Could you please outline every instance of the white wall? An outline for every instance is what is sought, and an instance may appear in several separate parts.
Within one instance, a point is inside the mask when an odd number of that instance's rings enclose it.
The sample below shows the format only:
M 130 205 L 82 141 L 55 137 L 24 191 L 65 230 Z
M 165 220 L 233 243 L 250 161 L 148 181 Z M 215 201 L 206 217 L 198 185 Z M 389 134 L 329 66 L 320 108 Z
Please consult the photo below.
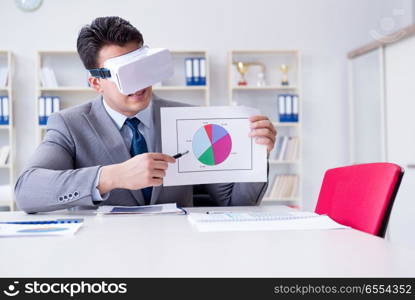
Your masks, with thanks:
M 34 79 L 35 51 L 39 49 L 75 49 L 76 37 L 81 26 L 88 23 L 97 16 L 118 15 L 129 20 L 142 32 L 147 43 L 154 46 L 163 46 L 173 49 L 207 49 L 211 56 L 212 83 L 211 100 L 213 104 L 221 104 L 226 102 L 226 56 L 229 49 L 300 49 L 303 54 L 303 107 L 304 151 L 303 156 L 305 177 L 304 190 L 305 207 L 313 210 L 325 169 L 349 163 L 346 51 L 371 40 L 370 30 L 384 29 L 389 30 L 391 23 L 382 18 L 392 16 L 398 9 L 405 14 L 394 18 L 393 27 L 400 27 L 411 22 L 414 8 L 411 0 L 342 0 L 287 0 L 242 0 L 236 1 L 214 0 L 139 1 L 79 0 L 66 1 L 60 0 L 44 0 L 41 8 L 33 13 L 25 13 L 18 10 L 11 1 L 0 1 L 0 15 L 2 22 L 0 29 L 1 42 L 0 48 L 12 50 L 16 56 L 15 95 L 15 113 L 17 136 L 17 166 L 20 171 L 34 149 L 34 125 L 35 84 Z M 379 20 L 385 20 L 384 24 L 379 24 Z

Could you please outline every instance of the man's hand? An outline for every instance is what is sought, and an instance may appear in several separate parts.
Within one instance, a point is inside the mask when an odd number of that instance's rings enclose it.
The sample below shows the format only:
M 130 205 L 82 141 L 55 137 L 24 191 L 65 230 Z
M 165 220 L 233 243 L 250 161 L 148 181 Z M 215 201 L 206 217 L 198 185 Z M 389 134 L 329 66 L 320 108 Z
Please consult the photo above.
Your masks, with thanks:
M 102 195 L 114 189 L 119 188 L 134 190 L 152 186 L 160 186 L 163 182 L 163 178 L 165 175 L 165 171 L 168 167 L 168 163 L 173 163 L 176 161 L 173 157 L 159 153 L 143 153 L 145 154 L 138 155 L 122 163 L 102 167 L 102 170 L 99 182 L 98 189 Z
M 267 116 L 258 115 L 257 116 L 253 116 L 249 118 L 251 125 L 251 131 L 249 136 L 254 138 L 256 143 L 266 145 L 268 154 L 271 152 L 274 146 L 276 139 L 277 132 L 274 126 Z

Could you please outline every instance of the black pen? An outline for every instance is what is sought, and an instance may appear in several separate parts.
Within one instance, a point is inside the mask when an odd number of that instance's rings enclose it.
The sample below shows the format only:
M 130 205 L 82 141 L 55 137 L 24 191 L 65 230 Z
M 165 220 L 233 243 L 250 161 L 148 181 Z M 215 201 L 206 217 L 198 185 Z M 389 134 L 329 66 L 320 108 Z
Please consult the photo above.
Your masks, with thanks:
M 189 153 L 189 150 L 186 151 L 182 153 L 178 153 L 172 156 L 173 158 L 177 159 Z

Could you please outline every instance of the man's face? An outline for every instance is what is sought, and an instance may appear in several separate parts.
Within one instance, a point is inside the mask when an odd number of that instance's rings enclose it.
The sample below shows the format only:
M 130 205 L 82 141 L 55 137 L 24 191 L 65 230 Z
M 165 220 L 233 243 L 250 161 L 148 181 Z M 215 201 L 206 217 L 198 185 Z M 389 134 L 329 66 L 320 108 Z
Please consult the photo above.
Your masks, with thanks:
M 151 100 L 152 88 L 151 86 L 136 92 L 134 94 L 126 95 L 121 94 L 115 82 L 108 79 L 104 79 L 89 77 L 89 81 L 92 87 L 101 94 L 102 94 L 107 104 L 116 111 L 126 116 L 133 116 L 148 106 Z M 138 49 L 141 45 L 135 42 L 130 42 L 123 46 L 113 45 L 107 45 L 101 48 L 98 57 L 98 67 L 100 68 L 104 67 L 104 62 L 108 59 L 115 57 L 120 56 Z

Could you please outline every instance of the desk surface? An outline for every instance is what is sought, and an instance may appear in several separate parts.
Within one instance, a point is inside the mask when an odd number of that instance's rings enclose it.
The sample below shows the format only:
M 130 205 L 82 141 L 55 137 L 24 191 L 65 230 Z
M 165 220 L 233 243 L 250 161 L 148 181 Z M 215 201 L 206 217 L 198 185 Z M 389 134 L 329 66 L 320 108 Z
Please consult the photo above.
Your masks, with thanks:
M 116 215 L 97 216 L 88 210 L 78 212 L 62 212 L 50 214 L 26 215 L 21 212 L 0 212 L 0 220 L 39 219 L 61 217 L 85 217 L 85 224 L 76 235 L 68 237 L 48 237 L 4 238 L 0 239 L 0 277 L 194 277 L 344 277 L 415 277 L 415 252 L 394 245 L 382 239 L 355 230 L 303 231 L 276 231 L 199 233 L 192 227 L 183 215 L 156 216 Z M 259 207 L 232 207 L 220 208 L 226 210 L 247 210 L 276 211 L 289 209 L 281 206 L 263 206 Z M 203 208 L 194 208 L 189 211 L 207 211 Z

